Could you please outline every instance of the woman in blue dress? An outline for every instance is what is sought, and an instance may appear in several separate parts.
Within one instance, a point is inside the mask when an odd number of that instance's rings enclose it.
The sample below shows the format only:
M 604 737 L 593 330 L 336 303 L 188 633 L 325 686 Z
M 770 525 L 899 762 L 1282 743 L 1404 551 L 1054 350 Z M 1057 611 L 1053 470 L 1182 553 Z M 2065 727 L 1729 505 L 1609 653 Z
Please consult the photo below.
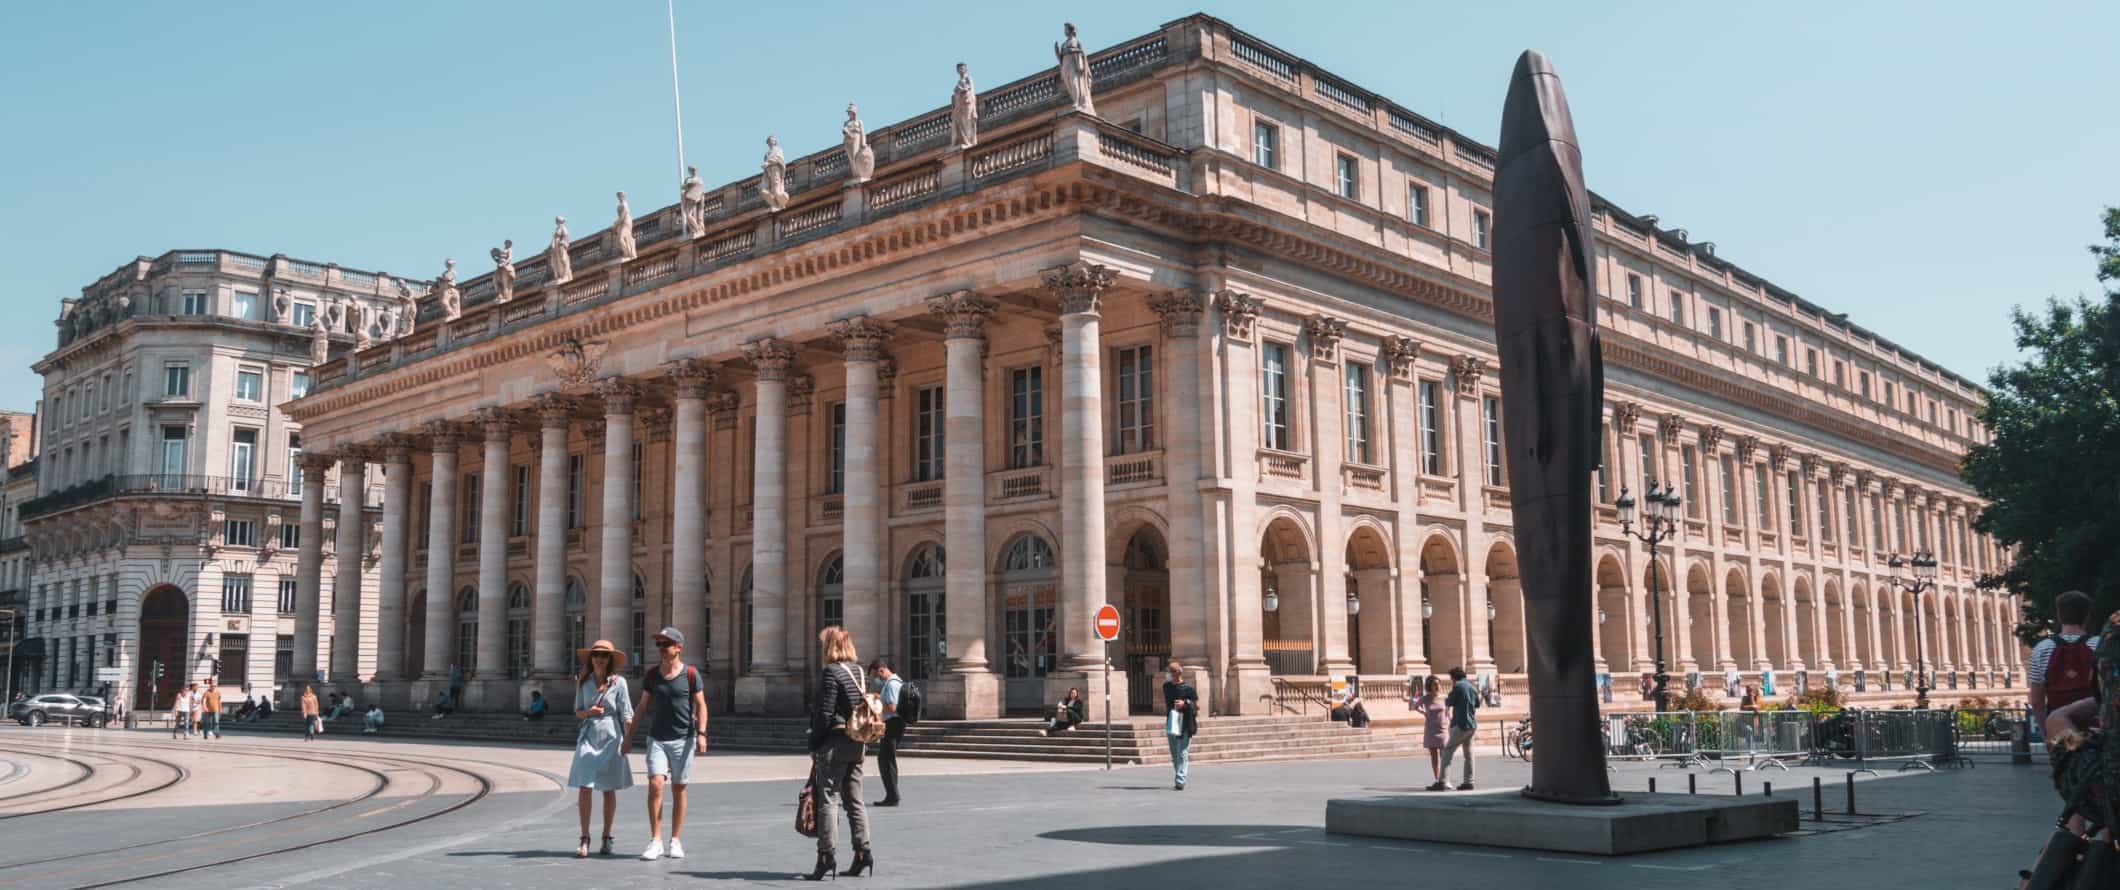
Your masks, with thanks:
M 573 708 L 579 724 L 576 749 L 566 784 L 579 789 L 578 810 L 581 833 L 575 858 L 586 858 L 589 854 L 592 790 L 601 791 L 604 805 L 600 855 L 611 855 L 613 846 L 612 827 L 615 814 L 616 792 L 632 786 L 631 766 L 625 755 L 624 728 L 632 719 L 631 699 L 622 671 L 627 657 L 608 640 L 597 640 L 591 647 L 576 651 L 582 668 L 575 676 L 577 686 Z

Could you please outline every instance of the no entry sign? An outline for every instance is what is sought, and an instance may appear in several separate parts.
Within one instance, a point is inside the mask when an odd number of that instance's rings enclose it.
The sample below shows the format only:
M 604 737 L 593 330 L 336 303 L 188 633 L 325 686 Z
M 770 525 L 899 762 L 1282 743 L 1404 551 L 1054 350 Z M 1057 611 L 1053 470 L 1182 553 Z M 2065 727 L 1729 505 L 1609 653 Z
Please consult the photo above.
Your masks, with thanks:
M 1101 606 L 1095 615 L 1094 624 L 1097 635 L 1104 641 L 1109 642 L 1116 640 L 1120 631 L 1120 614 L 1116 607 L 1108 603 Z

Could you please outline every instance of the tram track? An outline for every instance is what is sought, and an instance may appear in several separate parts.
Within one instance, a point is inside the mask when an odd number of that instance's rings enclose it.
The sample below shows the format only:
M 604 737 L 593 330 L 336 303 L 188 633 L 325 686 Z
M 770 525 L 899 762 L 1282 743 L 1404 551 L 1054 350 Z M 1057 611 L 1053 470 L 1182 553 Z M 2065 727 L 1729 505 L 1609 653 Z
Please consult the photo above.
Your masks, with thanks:
M 30 753 L 35 756 L 58 761 L 80 769 L 81 773 L 51 787 L 4 795 L 0 795 L 0 804 L 4 804 L 8 801 L 41 794 L 92 778 L 96 770 L 95 765 L 67 756 L 32 752 L 18 745 L 10 749 Z M 8 762 L 17 764 L 19 772 L 5 781 L 12 782 L 25 777 L 29 771 L 28 765 L 12 761 Z
M 63 799 L 84 794 L 96 794 L 109 790 L 120 789 L 145 774 L 139 763 L 151 763 L 172 771 L 169 779 L 151 786 L 113 796 L 24 812 L 0 813 L 0 821 L 61 812 L 134 799 L 171 788 L 189 778 L 189 770 L 178 764 L 166 760 L 136 755 L 122 755 L 138 762 L 121 763 L 130 774 L 106 787 L 60 794 L 55 799 Z M 62 757 L 90 770 L 75 782 L 84 781 L 101 771 L 93 765 L 70 757 Z M 30 792 L 16 797 L 32 796 L 45 792 Z M 122 757 L 110 757 L 120 761 Z

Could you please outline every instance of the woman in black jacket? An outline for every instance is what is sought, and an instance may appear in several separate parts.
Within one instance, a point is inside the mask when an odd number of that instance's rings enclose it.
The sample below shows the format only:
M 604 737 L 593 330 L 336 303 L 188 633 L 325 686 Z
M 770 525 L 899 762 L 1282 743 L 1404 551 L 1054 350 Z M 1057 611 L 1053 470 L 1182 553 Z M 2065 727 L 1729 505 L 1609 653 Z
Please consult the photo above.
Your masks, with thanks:
M 1166 733 L 1174 771 L 1174 790 L 1183 791 L 1187 783 L 1189 762 L 1188 752 L 1191 739 L 1197 733 L 1198 709 L 1198 697 L 1195 687 L 1186 681 L 1182 666 L 1175 658 L 1167 663 L 1168 677 L 1162 688 L 1166 706 Z
M 854 644 L 846 630 L 836 625 L 824 628 L 818 635 L 823 648 L 823 666 L 809 728 L 808 745 L 813 757 L 813 781 L 817 812 L 817 862 L 806 880 L 817 881 L 838 873 L 835 855 L 836 812 L 843 804 L 852 833 L 853 861 L 845 873 L 855 877 L 873 868 L 869 829 L 861 787 L 864 745 L 848 737 L 845 731 L 851 715 L 865 692 L 865 680 Z

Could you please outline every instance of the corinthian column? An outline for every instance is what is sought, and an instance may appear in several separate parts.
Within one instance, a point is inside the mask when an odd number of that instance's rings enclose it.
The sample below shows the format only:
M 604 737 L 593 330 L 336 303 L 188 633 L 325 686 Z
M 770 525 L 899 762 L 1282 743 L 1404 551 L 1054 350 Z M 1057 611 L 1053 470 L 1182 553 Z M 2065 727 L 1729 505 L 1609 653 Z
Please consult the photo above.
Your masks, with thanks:
M 934 685 L 938 716 L 983 719 L 999 717 L 1002 705 L 999 680 L 991 670 L 987 648 L 983 384 L 984 325 L 996 307 L 966 290 L 929 298 L 928 309 L 945 319 L 945 536 L 949 544 L 945 565 L 945 624 L 946 674 Z
M 1080 684 L 1093 701 L 1103 690 L 1104 646 L 1091 627 L 1095 611 L 1108 601 L 1104 506 L 1104 446 L 1101 398 L 1099 302 L 1103 291 L 1115 284 L 1118 274 L 1109 268 L 1080 261 L 1045 271 L 1042 284 L 1057 301 L 1062 334 L 1061 383 L 1061 562 L 1062 602 L 1057 619 L 1061 628 L 1061 671 L 1049 680 L 1049 688 Z M 1114 712 L 1126 713 L 1124 678 L 1115 674 L 1111 681 Z
M 377 680 L 394 681 L 409 679 L 405 674 L 406 582 L 408 536 L 408 504 L 410 497 L 411 475 L 409 442 L 401 435 L 384 436 L 385 478 L 382 539 L 379 566 Z
M 481 475 L 480 531 L 478 542 L 478 624 L 474 673 L 479 681 L 477 706 L 485 711 L 514 707 L 505 685 L 508 681 L 507 648 L 507 583 L 506 566 L 510 491 L 509 461 L 514 421 L 501 409 L 486 409 L 480 418 L 484 434 Z
M 453 636 L 453 577 L 456 532 L 455 528 L 459 435 L 456 425 L 446 421 L 436 421 L 426 425 L 431 447 L 430 513 L 428 519 L 428 560 L 426 584 L 424 655 L 422 681 L 446 681 L 453 658 L 450 642 Z M 432 689 L 415 690 L 415 697 L 430 697 Z
M 1204 518 L 1199 484 L 1202 462 L 1200 412 L 1196 406 L 1201 405 L 1199 322 L 1205 307 L 1202 295 L 1191 291 L 1172 291 L 1151 299 L 1149 305 L 1161 319 L 1169 365 L 1164 373 L 1169 395 L 1161 404 L 1173 406 L 1158 423 L 1168 431 L 1165 437 L 1170 532 L 1168 565 L 1170 600 L 1167 621 L 1172 656 L 1188 669 L 1203 702 L 1215 702 L 1213 683 L 1219 674 L 1210 658 L 1209 644 L 1222 609 L 1209 608 L 1203 538 Z
M 882 567 L 883 518 L 878 413 L 878 373 L 886 332 L 882 325 L 862 316 L 831 323 L 828 330 L 843 343 L 846 388 L 845 397 L 843 522 L 843 623 L 858 645 L 880 653 L 889 649 L 881 630 L 883 578 Z
M 707 653 L 705 587 L 707 393 L 715 378 L 712 370 L 696 360 L 684 358 L 665 370 L 675 389 L 674 436 L 676 450 L 672 518 L 671 624 L 684 634 L 687 646 L 700 659 Z
M 610 640 L 622 650 L 630 648 L 631 591 L 633 575 L 631 563 L 632 525 L 634 514 L 633 463 L 633 413 L 639 390 L 628 381 L 611 377 L 598 386 L 605 410 L 600 576 L 597 637 Z
M 334 590 L 334 640 L 331 657 L 331 679 L 335 684 L 357 682 L 361 647 L 360 642 L 363 607 L 361 560 L 365 553 L 364 533 L 367 525 L 363 507 L 365 488 L 365 453 L 350 449 L 341 459 L 339 513 L 337 525 L 337 561 Z
M 538 401 L 540 432 L 538 509 L 533 613 L 532 658 L 534 669 L 543 679 L 556 680 L 573 664 L 573 653 L 565 651 L 564 607 L 566 514 L 568 499 L 568 435 L 575 408 L 571 400 L 549 393 Z
M 298 598 L 293 673 L 296 682 L 307 682 L 318 676 L 319 639 L 323 545 L 322 505 L 326 474 L 333 462 L 330 455 L 319 453 L 304 453 L 300 457 L 304 485 L 299 516 L 299 541 L 297 569 Z
M 793 349 L 779 340 L 767 339 L 743 344 L 743 354 L 757 373 L 752 511 L 752 658 L 736 684 L 736 709 L 743 713 L 789 712 L 800 706 L 795 682 L 787 670 L 786 635 L 787 590 L 786 493 L 785 464 L 788 379 L 795 357 Z

